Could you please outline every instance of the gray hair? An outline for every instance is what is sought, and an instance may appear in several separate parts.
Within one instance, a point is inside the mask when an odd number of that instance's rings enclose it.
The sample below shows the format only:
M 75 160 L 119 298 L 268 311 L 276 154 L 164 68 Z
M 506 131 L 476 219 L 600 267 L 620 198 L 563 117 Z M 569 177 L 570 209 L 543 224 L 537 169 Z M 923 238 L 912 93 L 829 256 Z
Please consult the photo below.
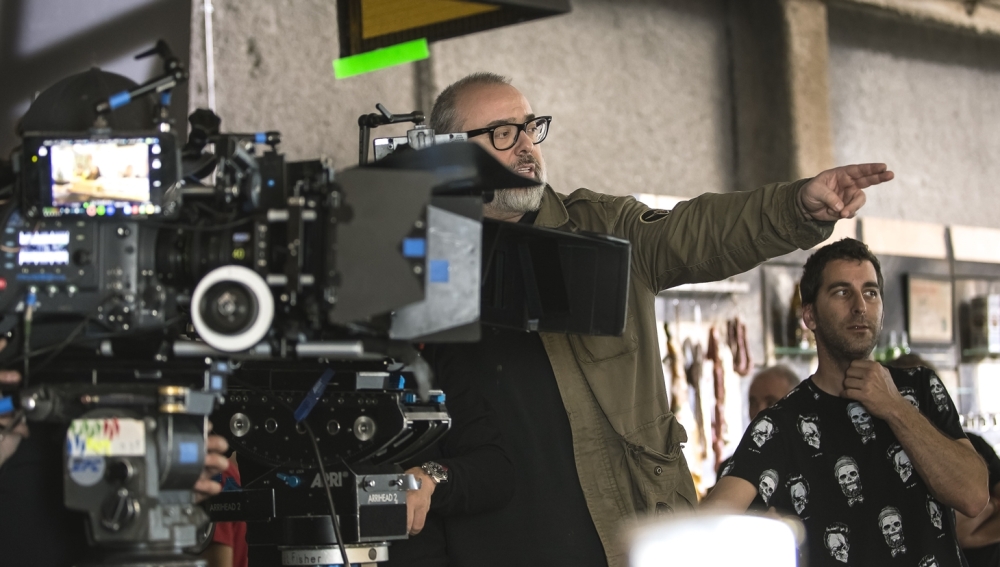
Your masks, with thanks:
M 787 384 L 789 388 L 794 388 L 799 385 L 800 381 L 799 376 L 790 368 L 787 365 L 778 365 L 768 367 L 756 374 L 754 381 L 765 375 L 774 375 L 784 380 Z
M 484 85 L 510 85 L 511 79 L 492 72 L 478 72 L 469 75 L 453 83 L 442 91 L 435 101 L 430 117 L 430 126 L 437 133 L 450 133 L 458 131 L 460 126 L 460 119 L 457 112 L 457 103 L 460 93 L 469 87 Z

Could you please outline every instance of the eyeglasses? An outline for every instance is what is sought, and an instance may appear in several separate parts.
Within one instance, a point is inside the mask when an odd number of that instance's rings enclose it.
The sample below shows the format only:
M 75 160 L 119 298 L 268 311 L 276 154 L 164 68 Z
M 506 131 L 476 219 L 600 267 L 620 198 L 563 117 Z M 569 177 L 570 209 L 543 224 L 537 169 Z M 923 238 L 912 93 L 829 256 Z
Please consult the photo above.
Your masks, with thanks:
M 470 138 L 488 133 L 493 147 L 499 151 L 508 150 L 515 145 L 521 132 L 525 132 L 534 144 L 539 144 L 546 138 L 552 116 L 542 116 L 527 121 L 521 124 L 502 124 L 491 127 L 472 130 L 465 133 Z

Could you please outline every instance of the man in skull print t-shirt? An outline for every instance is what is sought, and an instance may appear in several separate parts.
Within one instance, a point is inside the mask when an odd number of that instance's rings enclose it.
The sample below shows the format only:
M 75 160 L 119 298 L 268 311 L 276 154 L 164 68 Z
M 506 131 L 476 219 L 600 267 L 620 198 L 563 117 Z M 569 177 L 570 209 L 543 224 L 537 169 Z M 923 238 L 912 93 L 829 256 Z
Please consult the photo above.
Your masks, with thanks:
M 783 514 L 796 514 L 807 525 L 810 565 L 889 565 L 898 563 L 908 565 L 964 565 L 959 560 L 952 513 L 932 496 L 886 422 L 873 418 L 861 404 L 822 392 L 809 378 L 773 407 L 763 411 L 751 427 L 752 434 L 743 439 L 726 474 L 743 479 L 757 486 L 759 500 Z M 954 406 L 942 387 L 940 397 L 935 397 L 931 384 L 941 382 L 926 368 L 904 370 L 889 369 L 897 389 L 911 388 L 920 410 L 944 434 L 956 440 L 964 437 Z
M 956 538 L 953 509 L 978 515 L 989 499 L 985 468 L 962 431 L 955 406 L 937 376 L 929 368 L 890 369 L 868 359 L 881 331 L 883 282 L 878 261 L 863 243 L 849 238 L 820 249 L 806 263 L 801 285 L 804 323 L 816 334 L 818 370 L 772 407 L 760 413 L 748 429 L 722 478 L 703 503 L 704 508 L 745 510 L 754 501 L 781 514 L 798 516 L 806 526 L 809 567 L 853 565 L 966 566 Z

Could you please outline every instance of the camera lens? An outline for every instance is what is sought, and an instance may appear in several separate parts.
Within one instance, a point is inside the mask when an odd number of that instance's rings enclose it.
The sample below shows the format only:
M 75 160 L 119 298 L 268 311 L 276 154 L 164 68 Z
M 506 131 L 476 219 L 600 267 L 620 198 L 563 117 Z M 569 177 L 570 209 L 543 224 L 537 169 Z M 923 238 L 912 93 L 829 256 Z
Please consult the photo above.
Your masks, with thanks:
M 246 287 L 237 282 L 229 281 L 224 281 L 212 285 L 205 293 L 198 307 L 203 320 L 210 329 L 222 334 L 238 334 L 244 331 L 252 325 L 258 316 L 258 307 L 253 295 Z
M 228 352 L 236 352 L 248 349 L 259 343 L 268 334 L 274 319 L 274 301 L 271 289 L 261 275 L 247 268 L 240 266 L 224 266 L 212 270 L 199 281 L 191 297 L 193 327 L 198 336 L 213 348 Z

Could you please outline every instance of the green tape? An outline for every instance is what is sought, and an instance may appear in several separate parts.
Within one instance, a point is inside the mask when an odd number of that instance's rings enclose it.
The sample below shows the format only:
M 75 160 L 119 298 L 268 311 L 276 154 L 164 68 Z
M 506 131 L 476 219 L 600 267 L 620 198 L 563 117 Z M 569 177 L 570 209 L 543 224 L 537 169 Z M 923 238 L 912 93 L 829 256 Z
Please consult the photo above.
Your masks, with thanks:
M 334 60 L 333 65 L 335 77 L 341 79 L 386 68 L 429 58 L 429 50 L 426 38 L 420 39 L 356 55 Z

